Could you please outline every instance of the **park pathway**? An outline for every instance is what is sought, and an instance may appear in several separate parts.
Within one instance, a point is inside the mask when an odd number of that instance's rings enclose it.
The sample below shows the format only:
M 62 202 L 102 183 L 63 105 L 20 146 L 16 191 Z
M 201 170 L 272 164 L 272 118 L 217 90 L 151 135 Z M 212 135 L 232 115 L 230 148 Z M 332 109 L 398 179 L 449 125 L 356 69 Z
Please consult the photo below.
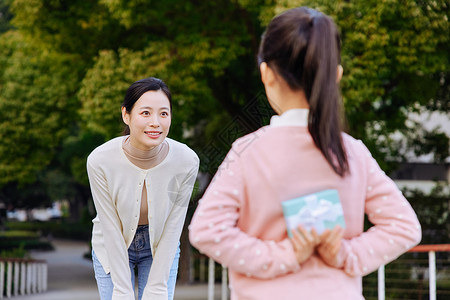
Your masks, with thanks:
M 51 242 L 55 246 L 55 251 L 47 251 L 43 252 L 39 251 L 33 252 L 31 254 L 33 258 L 46 260 L 48 265 L 48 290 L 43 293 L 13 297 L 9 299 L 14 300 L 99 300 L 92 264 L 90 260 L 83 258 L 83 255 L 89 251 L 88 243 L 84 242 L 60 240 L 55 240 Z M 207 287 L 205 283 L 198 285 L 177 285 L 174 300 L 207 300 Z M 219 294 L 221 288 L 217 287 L 215 299 L 220 299 Z

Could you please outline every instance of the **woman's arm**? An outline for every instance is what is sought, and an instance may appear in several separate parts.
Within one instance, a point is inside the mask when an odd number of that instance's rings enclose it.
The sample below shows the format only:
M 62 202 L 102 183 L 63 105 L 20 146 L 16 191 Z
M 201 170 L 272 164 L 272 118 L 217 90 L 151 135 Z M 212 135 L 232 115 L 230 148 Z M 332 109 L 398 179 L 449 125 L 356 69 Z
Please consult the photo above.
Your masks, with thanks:
M 178 195 L 172 199 L 175 199 L 171 212 L 164 225 L 164 229 L 156 250 L 153 257 L 153 261 L 147 284 L 144 290 L 143 300 L 167 300 L 168 295 L 167 286 L 167 282 L 170 274 L 170 270 L 173 263 L 178 244 L 184 224 L 186 214 L 190 199 L 197 175 L 199 165 L 198 158 L 195 166 L 189 172 L 180 185 L 179 190 L 175 192 Z
M 117 300 L 134 300 L 134 291 L 131 282 L 131 275 L 129 265 L 127 249 L 121 230 L 121 222 L 119 218 L 114 204 L 109 193 L 106 179 L 100 167 L 89 157 L 87 163 L 87 169 L 93 200 L 100 222 L 101 228 L 103 233 L 105 248 L 107 249 L 108 259 L 110 263 L 110 273 L 114 286 L 112 299 Z
M 228 267 L 232 270 L 250 276 L 260 278 L 270 278 L 296 271 L 300 268 L 295 255 L 291 242 L 287 239 L 278 242 L 258 239 L 241 230 L 237 225 L 240 214 L 240 206 L 245 200 L 245 180 L 241 167 L 242 163 L 238 154 L 240 153 L 239 145 L 245 145 L 245 142 L 235 142 L 232 148 L 217 172 L 197 208 L 190 226 L 190 242 L 198 249 L 218 262 Z
M 392 180 L 382 171 L 365 146 L 363 146 L 363 163 L 367 168 L 367 183 L 360 183 L 365 185 L 367 190 L 366 194 L 365 211 L 368 216 L 369 220 L 373 225 L 369 230 L 356 237 L 349 239 L 343 239 L 339 252 L 334 261 L 331 260 L 327 262 L 333 266 L 344 269 L 349 275 L 360 276 L 366 275 L 372 272 L 382 265 L 389 263 L 408 250 L 419 243 L 421 239 L 421 230 L 419 222 L 415 213 L 410 205 Z

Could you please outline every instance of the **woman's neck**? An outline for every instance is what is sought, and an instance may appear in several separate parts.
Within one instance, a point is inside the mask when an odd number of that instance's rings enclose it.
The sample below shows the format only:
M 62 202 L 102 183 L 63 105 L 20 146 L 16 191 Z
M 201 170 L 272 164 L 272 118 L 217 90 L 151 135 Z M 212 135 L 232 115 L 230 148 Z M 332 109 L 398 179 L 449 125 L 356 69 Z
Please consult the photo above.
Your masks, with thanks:
M 276 113 L 280 115 L 286 111 L 292 109 L 309 109 L 309 103 L 303 90 L 301 89 L 296 90 L 292 89 L 288 84 L 278 73 L 273 70 L 266 64 L 262 62 L 261 67 L 261 76 L 263 83 L 265 87 L 266 94 L 270 104 Z
M 129 136 L 124 139 L 122 146 L 125 154 L 130 161 L 137 166 L 142 169 L 149 169 L 156 166 L 164 160 L 168 153 L 169 147 L 167 141 L 165 140 L 157 146 L 149 150 L 142 150 L 135 147 L 130 143 L 130 139 Z
M 277 98 L 277 102 L 280 110 L 280 115 L 285 112 L 292 109 L 309 109 L 309 104 L 303 90 L 292 90 L 284 81 L 283 84 L 278 86 L 273 96 Z

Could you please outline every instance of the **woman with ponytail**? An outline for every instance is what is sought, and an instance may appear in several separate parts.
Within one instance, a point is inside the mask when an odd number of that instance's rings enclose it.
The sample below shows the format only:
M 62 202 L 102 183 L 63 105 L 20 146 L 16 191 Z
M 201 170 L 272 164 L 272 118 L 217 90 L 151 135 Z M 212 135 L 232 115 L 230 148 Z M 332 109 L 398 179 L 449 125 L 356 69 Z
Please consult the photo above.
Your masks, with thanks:
M 421 240 L 421 230 L 416 214 L 391 179 L 384 174 L 363 143 L 342 132 L 342 105 L 338 84 L 343 72 L 340 62 L 340 41 L 337 28 L 331 18 L 313 9 L 302 7 L 286 11 L 273 19 L 264 33 L 258 54 L 259 66 L 268 101 L 278 115 L 272 117 L 270 124 L 236 141 L 201 200 L 190 226 L 190 242 L 202 252 L 229 268 L 231 300 L 313 299 L 342 300 L 362 299 L 362 276 L 395 259 Z M 281 203 L 284 201 L 328 189 L 337 189 L 342 207 L 345 229 L 338 226 L 319 234 L 299 226 L 289 239 Z M 373 226 L 364 233 L 364 217 L 366 213 Z

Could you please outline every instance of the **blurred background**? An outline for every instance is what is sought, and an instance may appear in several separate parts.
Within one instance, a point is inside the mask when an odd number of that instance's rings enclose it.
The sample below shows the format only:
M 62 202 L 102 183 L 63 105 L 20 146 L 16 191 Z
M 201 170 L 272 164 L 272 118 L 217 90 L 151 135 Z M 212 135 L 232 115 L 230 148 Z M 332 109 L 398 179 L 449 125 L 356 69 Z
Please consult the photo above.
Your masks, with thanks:
M 447 244 L 450 238 L 449 204 L 450 72 L 450 2 L 446 0 L 427 1 L 413 0 L 357 0 L 353 1 L 331 0 L 304 1 L 260 0 L 199 1 L 193 0 L 0 0 L 0 249 L 2 257 L 28 257 L 31 251 L 55 249 L 55 242 L 62 239 L 81 242 L 87 246 L 84 256 L 89 259 L 91 220 L 95 215 L 85 167 L 87 155 L 98 145 L 122 133 L 120 107 L 127 88 L 133 81 L 150 76 L 159 77 L 167 83 L 173 94 L 173 117 L 170 137 L 185 143 L 195 150 L 201 159 L 201 168 L 186 222 L 188 224 L 199 199 L 235 139 L 268 124 L 273 112 L 267 103 L 257 67 L 256 56 L 261 35 L 272 17 L 288 8 L 306 5 L 333 16 L 341 32 L 344 75 L 341 84 L 348 133 L 363 141 L 386 173 L 393 178 L 416 210 L 423 228 L 423 244 Z M 185 230 L 182 237 L 182 254 L 179 277 L 179 284 L 200 282 L 198 254 L 189 244 Z M 450 293 L 447 250 L 438 257 L 442 264 L 440 289 Z M 406 278 L 421 278 L 414 275 L 408 269 Z M 369 287 L 365 297 L 372 296 Z

